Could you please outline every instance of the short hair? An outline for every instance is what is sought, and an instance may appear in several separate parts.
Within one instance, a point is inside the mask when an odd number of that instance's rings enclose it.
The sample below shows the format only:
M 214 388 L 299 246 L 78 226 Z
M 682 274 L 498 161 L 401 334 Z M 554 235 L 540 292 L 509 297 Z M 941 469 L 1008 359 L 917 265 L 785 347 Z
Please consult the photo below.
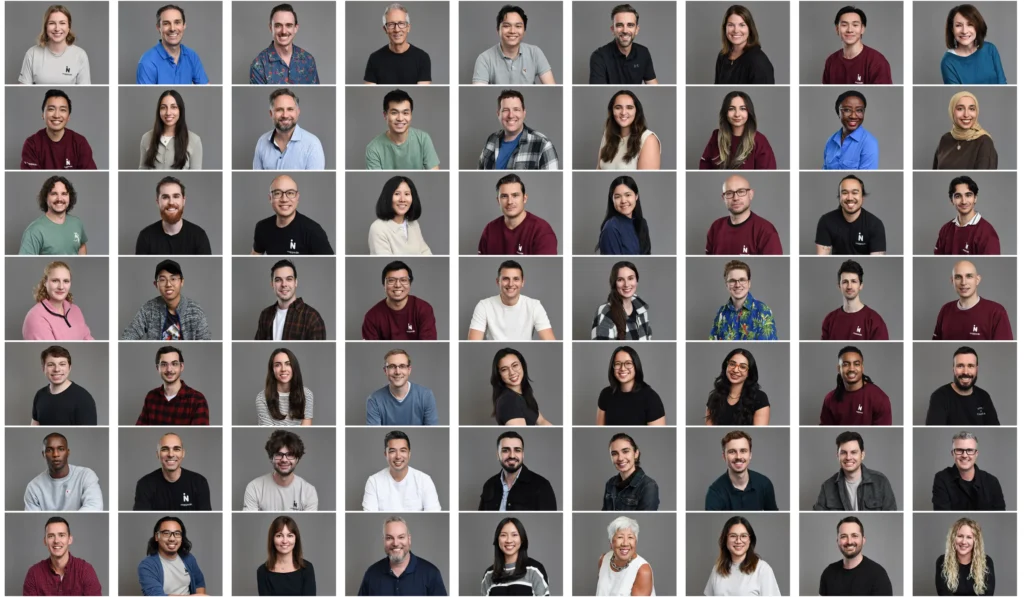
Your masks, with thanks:
M 836 444 L 837 450 L 842 444 L 854 441 L 858 443 L 860 450 L 864 451 L 864 444 L 863 437 L 858 432 L 850 431 L 846 431 L 839 434 L 836 438 Z
M 275 90 L 270 94 L 269 99 L 269 105 L 272 110 L 273 106 L 275 100 L 280 97 L 286 95 L 290 97 L 295 101 L 296 105 L 299 105 L 300 101 L 296 94 L 288 88 L 280 88 Z
M 976 351 L 971 347 L 966 346 L 962 346 L 957 348 L 953 355 L 954 361 L 957 356 L 965 354 L 974 355 L 976 362 L 980 364 L 980 359 Z
M 839 95 L 835 102 L 835 112 L 839 116 L 841 103 L 846 99 L 850 97 L 854 97 L 858 98 L 863 102 L 865 109 L 867 104 L 866 97 L 860 92 L 856 90 L 849 90 Z
M 746 272 L 748 279 L 752 279 L 752 276 L 750 268 L 748 264 L 742 261 L 736 260 L 731 260 L 725 264 L 723 273 L 723 277 L 727 277 L 730 271 L 739 269 Z
M 183 278 L 183 274 L 180 266 L 175 260 L 165 259 L 157 264 L 154 275 L 154 281 L 158 278 L 161 271 L 165 271 L 172 275 L 176 275 Z
M 384 285 L 388 273 L 405 269 L 408 273 L 410 284 L 414 281 L 413 273 L 410 267 L 404 262 L 399 260 L 395 260 L 384 266 L 381 276 L 381 284 Z
M 500 447 L 501 441 L 507 438 L 518 439 L 521 443 L 524 450 L 525 448 L 525 441 L 521 435 L 514 431 L 506 431 L 499 435 L 496 442 L 496 447 Z
M 375 216 L 381 220 L 391 220 L 396 216 L 393 204 L 393 196 L 401 184 L 405 183 L 409 188 L 411 196 L 411 203 L 405 217 L 407 221 L 416 221 L 422 214 L 422 206 L 417 189 L 412 179 L 406 176 L 397 175 L 388 179 L 382 188 L 375 207 Z
M 399 3 L 392 3 L 387 6 L 383 15 L 382 16 L 382 25 L 386 25 L 387 21 L 387 14 L 393 10 L 400 10 L 406 15 L 405 22 L 407 23 L 411 23 L 408 11 L 406 7 Z
M 411 441 L 406 433 L 399 430 L 394 430 L 389 432 L 385 436 L 385 448 L 387 448 L 390 441 L 393 440 L 403 440 L 407 443 L 407 447 L 411 450 Z
M 727 433 L 721 440 L 721 446 L 724 452 L 726 446 L 729 442 L 741 439 L 746 439 L 751 450 L 752 448 L 752 439 L 750 435 L 743 431 L 739 430 L 735 430 Z
M 182 351 L 178 348 L 170 345 L 166 345 L 159 348 L 156 354 L 155 360 L 155 364 L 159 365 L 161 356 L 166 354 L 173 353 L 177 353 L 180 363 L 185 363 Z
M 69 446 L 66 436 L 60 433 L 56 432 L 52 432 L 48 434 L 43 438 L 43 445 L 45 446 L 49 439 L 56 437 L 61 438 L 64 442 L 65 446 Z
M 63 523 L 66 527 L 69 535 L 71 534 L 70 530 L 70 526 L 67 520 L 62 517 L 58 516 L 53 516 L 48 518 L 44 525 L 44 534 L 47 527 L 52 524 Z
M 956 441 L 972 440 L 976 443 L 976 447 L 980 445 L 980 442 L 977 436 L 970 432 L 966 431 L 960 431 L 952 436 L 952 442 L 954 445 Z
M 172 9 L 179 11 L 182 17 L 182 22 L 185 23 L 186 22 L 185 13 L 184 9 L 177 5 L 173 4 L 167 4 L 157 9 L 156 13 L 157 23 L 159 25 L 161 21 L 162 13 L 167 10 Z
M 272 433 L 265 445 L 265 448 L 268 458 L 273 459 L 274 455 L 282 447 L 286 447 L 293 453 L 297 460 L 301 459 L 305 453 L 303 440 L 296 434 L 290 431 L 278 430 Z
M 848 523 L 854 523 L 858 525 L 862 536 L 864 535 L 864 530 L 863 525 L 859 519 L 855 516 L 847 516 L 840 520 L 836 528 L 837 534 L 841 525 Z
M 279 4 L 273 7 L 270 16 L 270 20 L 272 23 L 274 15 L 278 12 L 291 12 L 294 18 L 295 24 L 298 24 L 298 19 L 297 14 L 292 5 L 287 3 L 282 3 L 284 4 Z
M 948 191 L 949 199 L 952 200 L 956 190 L 956 187 L 962 184 L 967 185 L 970 191 L 977 196 L 979 191 L 979 188 L 977 184 L 971 177 L 963 175 L 964 176 L 957 176 L 950 181 Z
M 837 274 L 837 282 L 840 282 L 844 273 L 852 273 L 857 275 L 859 282 L 863 283 L 864 277 L 864 271 L 861 265 L 857 262 L 853 260 L 846 260 L 841 264 Z
M 45 92 L 44 99 L 41 106 L 41 111 L 45 112 L 48 100 L 54 97 L 58 97 L 62 98 L 67 102 L 68 108 L 68 114 L 70 115 L 72 111 L 72 103 L 70 98 L 63 90 L 57 89 L 50 89 Z
M 857 176 L 852 174 L 848 174 L 841 179 L 838 187 L 837 188 L 837 199 L 840 195 L 843 182 L 850 179 L 856 180 L 860 184 L 861 192 L 863 197 L 867 197 L 868 195 L 864 181 Z
M 48 7 L 44 13 L 41 32 L 37 39 L 38 45 L 45 46 L 49 39 L 47 32 L 47 25 L 51 15 L 58 12 L 66 16 L 68 23 L 68 32 L 65 37 L 66 43 L 70 45 L 74 44 L 76 37 L 73 32 L 72 27 L 72 16 L 70 11 L 65 5 L 55 4 Z
M 37 198 L 40 209 L 44 212 L 48 211 L 48 204 L 47 202 L 48 196 L 58 182 L 63 183 L 68 192 L 69 198 L 66 212 L 71 212 L 77 202 L 77 194 L 72 183 L 66 177 L 58 175 L 54 175 L 45 180 L 40 190 Z
M 639 525 L 637 520 L 624 516 L 620 516 L 611 521 L 607 528 L 608 538 L 609 542 L 612 540 L 616 532 L 621 529 L 629 529 L 638 540 L 639 538 Z
M 412 97 L 405 91 L 401 89 L 395 89 L 389 92 L 383 97 L 382 107 L 384 113 L 388 112 L 390 103 L 395 103 L 399 104 L 406 101 L 410 102 L 410 111 L 414 111 L 414 102 Z
M 40 357 L 42 365 L 45 365 L 47 357 L 65 358 L 70 366 L 72 363 L 71 353 L 64 347 L 57 345 L 52 345 L 43 350 Z
M 525 278 L 525 273 L 521 264 L 514 260 L 505 260 L 499 265 L 497 275 L 498 273 L 499 278 L 501 270 L 506 269 L 518 269 L 522 277 Z
M 395 522 L 399 522 L 406 526 L 409 535 L 411 538 L 411 531 L 409 531 L 409 525 L 403 517 L 397 515 L 393 515 L 386 518 L 382 526 L 382 537 L 386 532 L 386 525 Z
M 951 8 L 946 18 L 945 33 L 945 41 L 947 49 L 954 49 L 957 44 L 953 30 L 953 22 L 956 14 L 961 14 L 975 29 L 976 36 L 975 41 L 976 47 L 981 48 L 984 44 L 984 40 L 987 34 L 987 25 L 983 17 L 976 7 L 971 4 L 961 4 Z
M 835 16 L 834 25 L 838 27 L 842 15 L 850 13 L 856 13 L 860 19 L 862 26 L 866 26 L 866 16 L 863 10 L 853 6 L 848 5 L 839 9 Z
M 504 185 L 517 183 L 521 186 L 521 191 L 524 195 L 526 194 L 525 183 L 517 174 L 511 173 L 513 174 L 508 174 L 500 178 L 495 185 L 496 193 L 500 192 L 500 187 Z
M 173 176 L 163 176 L 157 184 L 155 188 L 156 197 L 159 197 L 161 187 L 167 184 L 175 184 L 179 186 L 183 197 L 186 197 L 186 188 L 180 179 Z
M 496 29 L 500 29 L 502 23 L 506 15 L 511 12 L 517 13 L 523 21 L 524 32 L 527 28 L 528 17 L 525 12 L 521 7 L 515 5 L 507 4 L 500 9 L 496 19 Z
M 497 99 L 497 104 L 500 109 L 501 103 L 504 99 L 518 98 L 521 103 L 523 109 L 525 109 L 525 99 L 523 95 L 520 91 L 513 89 L 503 89 Z
M 612 8 L 610 17 L 613 23 L 616 15 L 625 12 L 629 12 L 634 14 L 636 23 L 639 23 L 639 14 L 637 10 L 629 4 L 621 4 L 617 5 Z
M 407 351 L 403 349 L 399 348 L 389 350 L 384 356 L 385 364 L 389 357 L 401 354 L 405 356 L 410 366 L 412 363 L 411 357 Z
M 276 270 L 285 267 L 290 267 L 293 271 L 294 276 L 297 280 L 298 277 L 297 268 L 291 260 L 287 259 L 282 259 L 273 264 L 271 271 L 271 280 L 273 280 L 275 275 Z

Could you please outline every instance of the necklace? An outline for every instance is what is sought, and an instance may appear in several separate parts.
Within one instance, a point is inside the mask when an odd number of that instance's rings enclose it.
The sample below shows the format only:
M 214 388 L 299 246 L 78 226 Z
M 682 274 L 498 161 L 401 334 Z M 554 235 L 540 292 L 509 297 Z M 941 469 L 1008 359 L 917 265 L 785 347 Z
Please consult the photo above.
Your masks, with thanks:
M 609 565 L 612 571 L 617 572 L 624 570 L 630 566 L 631 562 L 638 556 L 635 553 L 632 558 L 623 565 L 622 566 L 618 566 L 615 564 L 614 555 L 609 562 Z

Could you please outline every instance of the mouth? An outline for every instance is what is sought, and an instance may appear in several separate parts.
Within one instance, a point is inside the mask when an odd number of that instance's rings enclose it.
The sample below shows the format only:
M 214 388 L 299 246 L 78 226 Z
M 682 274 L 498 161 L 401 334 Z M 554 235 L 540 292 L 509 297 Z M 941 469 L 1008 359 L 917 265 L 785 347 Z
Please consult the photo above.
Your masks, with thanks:
M 959 122 L 963 128 L 969 128 L 973 124 L 974 120 L 973 118 L 967 119 L 962 119 L 959 119 Z
M 631 550 L 631 549 L 627 547 L 625 548 L 621 548 L 617 550 L 618 555 L 623 558 L 624 558 L 630 554 Z
M 734 460 L 733 459 L 732 464 L 738 466 L 746 463 L 746 460 Z
M 738 373 L 729 373 L 728 376 L 730 380 L 736 382 L 742 379 L 742 376 Z

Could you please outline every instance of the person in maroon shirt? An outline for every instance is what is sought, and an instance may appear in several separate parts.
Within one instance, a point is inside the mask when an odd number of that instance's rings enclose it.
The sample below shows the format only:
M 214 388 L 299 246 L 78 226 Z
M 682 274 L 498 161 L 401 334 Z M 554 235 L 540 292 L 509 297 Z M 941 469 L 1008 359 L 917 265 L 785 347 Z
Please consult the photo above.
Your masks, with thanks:
M 364 317 L 361 333 L 362 340 L 438 340 L 434 313 L 430 303 L 409 294 L 414 277 L 410 267 L 401 261 L 392 261 L 384 267 L 381 277 L 386 296 L 367 311 Z
M 828 313 L 822 323 L 821 340 L 890 340 L 886 325 L 880 314 L 862 303 L 859 296 L 863 288 L 863 267 L 857 262 L 850 259 L 841 264 L 837 275 L 839 288 L 843 295 L 843 306 Z
M 979 188 L 976 182 L 968 176 L 958 176 L 951 181 L 949 187 L 949 198 L 957 213 L 955 218 L 940 228 L 934 250 L 935 255 L 1000 255 L 999 237 L 991 223 L 983 218 L 975 209 Z
M 836 32 L 843 43 L 843 48 L 832 54 L 826 60 L 821 84 L 849 85 L 856 84 L 893 84 L 890 65 L 884 56 L 876 50 L 865 45 L 862 40 L 866 29 L 866 16 L 863 10 L 852 6 L 845 6 L 837 12 L 835 19 Z
M 740 175 L 730 175 L 723 185 L 722 199 L 730 215 L 715 220 L 707 232 L 705 253 L 709 255 L 779 255 L 783 253 L 779 234 L 772 223 L 751 211 L 751 205 L 755 192 L 748 180 Z
M 162 385 L 146 394 L 142 410 L 135 425 L 210 425 L 209 408 L 205 396 L 200 392 L 186 385 L 180 378 L 184 368 L 183 353 L 177 348 L 170 345 L 159 348 L 156 357 L 156 367 L 162 379 Z
M 872 425 L 893 425 L 890 398 L 864 373 L 864 359 L 860 350 L 853 346 L 846 346 L 839 350 L 836 383 L 836 388 L 826 395 L 823 402 L 819 421 L 819 425 L 865 426 Z
M 507 174 L 496 183 L 497 203 L 503 215 L 487 224 L 482 232 L 478 246 L 478 253 L 484 255 L 557 255 L 557 238 L 550 224 L 541 218 L 526 211 L 527 195 L 524 183 L 517 174 Z
M 932 336 L 932 340 L 1014 340 L 1008 313 L 1000 303 L 979 297 L 978 291 L 982 278 L 973 263 L 963 260 L 956 263 L 952 271 L 951 282 L 959 296 L 958 300 L 944 304 L 940 309 Z
M 49 552 L 49 557 L 35 564 L 28 570 L 24 581 L 22 594 L 28 596 L 69 595 L 76 596 L 98 596 L 103 594 L 101 586 L 93 566 L 84 560 L 71 555 L 69 549 L 73 541 L 69 523 L 62 517 L 56 516 L 48 519 L 45 524 L 43 542 Z
M 66 93 L 58 89 L 51 89 L 46 92 L 42 106 L 42 117 L 45 127 L 27 138 L 23 145 L 21 157 L 20 169 L 37 170 L 97 169 L 90 146 L 85 137 L 66 127 L 70 120 L 72 108 L 70 99 Z
M 751 98 L 743 91 L 731 91 L 724 98 L 720 109 L 718 128 L 713 131 L 700 159 L 699 169 L 775 170 L 777 166 L 773 151 L 766 137 L 757 130 L 757 121 L 754 107 Z

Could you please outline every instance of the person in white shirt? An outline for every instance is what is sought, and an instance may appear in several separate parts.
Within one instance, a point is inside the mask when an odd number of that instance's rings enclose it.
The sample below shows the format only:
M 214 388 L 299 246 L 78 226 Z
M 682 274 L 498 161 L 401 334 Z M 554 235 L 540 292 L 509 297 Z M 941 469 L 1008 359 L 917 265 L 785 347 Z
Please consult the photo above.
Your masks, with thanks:
M 772 569 L 755 551 L 756 543 L 756 535 L 749 521 L 741 516 L 733 516 L 727 520 L 718 539 L 719 555 L 704 590 L 704 595 L 711 596 L 749 595 L 778 596 L 782 594 Z
M 47 470 L 39 474 L 27 485 L 24 497 L 25 511 L 103 511 L 103 497 L 99 480 L 94 471 L 88 468 L 69 464 L 70 451 L 66 437 L 59 433 L 54 432 L 47 435 L 43 440 L 44 448 L 42 453 L 47 464 Z
M 395 430 L 385 434 L 385 455 L 389 466 L 370 476 L 366 481 L 362 503 L 362 510 L 367 511 L 405 512 L 410 511 L 442 511 L 434 483 L 429 475 L 409 466 L 411 458 L 411 441 L 405 432 Z
M 540 301 L 520 294 L 525 282 L 525 276 L 522 266 L 514 260 L 506 260 L 499 267 L 496 282 L 499 289 L 499 295 L 485 298 L 478 302 L 473 312 L 468 335 L 468 340 L 524 341 L 532 339 L 535 332 L 539 340 L 556 340 L 555 335 L 546 312 Z
M 424 239 L 419 222 L 423 207 L 414 182 L 406 176 L 394 176 L 385 182 L 375 208 L 376 220 L 369 226 L 369 251 L 371 255 L 432 255 L 431 250 Z
M 277 430 L 272 433 L 265 446 L 266 451 L 274 472 L 256 478 L 247 485 L 244 493 L 243 511 L 318 511 L 318 497 L 316 489 L 312 484 L 295 474 L 298 463 L 305 453 L 303 440 L 297 435 L 289 431 Z

